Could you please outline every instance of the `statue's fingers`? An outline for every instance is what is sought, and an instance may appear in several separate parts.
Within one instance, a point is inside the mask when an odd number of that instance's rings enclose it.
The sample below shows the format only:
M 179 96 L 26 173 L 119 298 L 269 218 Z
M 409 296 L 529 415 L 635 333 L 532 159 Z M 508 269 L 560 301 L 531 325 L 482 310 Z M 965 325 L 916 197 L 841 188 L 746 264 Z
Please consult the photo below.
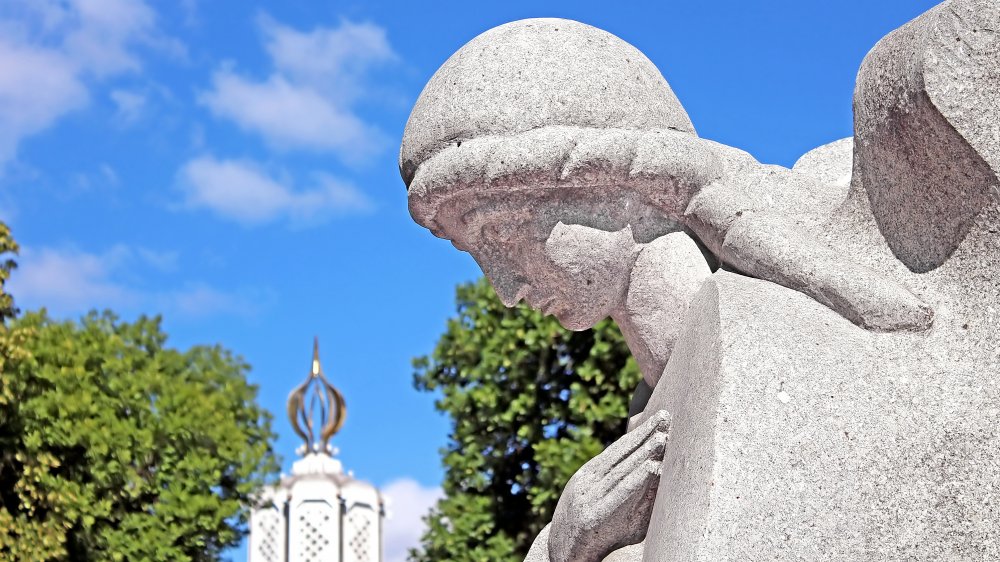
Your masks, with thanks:
M 646 459 L 627 473 L 611 488 L 607 491 L 602 500 L 608 512 L 615 511 L 625 506 L 631 510 L 639 506 L 657 490 L 662 469 L 662 459 Z
M 660 463 L 663 458 L 668 437 L 666 432 L 654 432 L 644 443 L 613 466 L 600 480 L 600 488 L 605 491 L 611 491 L 617 488 L 631 474 L 640 469 L 646 463 L 650 461 Z
M 664 410 L 660 410 L 651 415 L 646 421 L 611 444 L 601 455 L 612 458 L 611 466 L 617 465 L 645 444 L 653 434 L 658 433 L 665 434 L 669 432 L 671 418 L 669 413 Z

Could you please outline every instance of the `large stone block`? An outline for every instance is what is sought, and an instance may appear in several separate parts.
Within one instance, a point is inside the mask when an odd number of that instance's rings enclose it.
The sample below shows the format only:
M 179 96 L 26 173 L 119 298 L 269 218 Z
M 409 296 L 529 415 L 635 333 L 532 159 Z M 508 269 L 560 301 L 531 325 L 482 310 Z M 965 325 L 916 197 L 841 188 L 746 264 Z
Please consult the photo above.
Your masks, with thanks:
M 674 417 L 657 499 L 646 540 L 646 561 L 750 560 L 1000 560 L 996 531 L 1000 526 L 1000 379 L 1000 346 L 995 309 L 989 318 L 969 319 L 970 307 L 944 299 L 937 302 L 942 313 L 931 332 L 879 334 L 863 330 L 802 294 L 769 282 L 720 271 L 707 282 L 690 307 L 687 326 L 645 411 L 668 410 Z

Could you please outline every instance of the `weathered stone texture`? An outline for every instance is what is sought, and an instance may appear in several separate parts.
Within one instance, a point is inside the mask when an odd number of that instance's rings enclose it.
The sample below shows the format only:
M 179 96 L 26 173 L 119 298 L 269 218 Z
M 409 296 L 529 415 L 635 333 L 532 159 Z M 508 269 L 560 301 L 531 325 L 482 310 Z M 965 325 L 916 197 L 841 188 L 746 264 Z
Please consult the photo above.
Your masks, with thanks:
M 877 224 L 896 257 L 910 269 L 921 273 L 933 270 L 945 262 L 975 226 L 977 216 L 1000 199 L 1000 32 L 1000 5 L 994 0 L 954 0 L 945 2 L 881 40 L 864 61 L 858 76 L 854 103 L 855 117 L 855 189 L 866 193 Z
M 680 103 L 656 68 L 636 48 L 605 32 L 567 20 L 543 19 L 510 23 L 478 36 L 446 62 L 423 91 L 407 125 L 399 157 L 413 219 L 473 254 L 507 305 L 523 300 L 573 329 L 583 329 L 608 315 L 617 321 L 643 372 L 626 435 L 585 466 L 567 485 L 552 524 L 538 537 L 527 559 L 533 562 L 780 560 L 1000 560 L 1000 181 L 1000 1 L 948 0 L 881 40 L 865 58 L 855 91 L 855 136 L 810 150 L 791 170 L 759 163 L 746 152 L 697 137 Z M 644 421 L 668 413 L 670 438 Z
M 878 334 L 861 330 L 806 296 L 764 281 L 720 271 L 704 286 L 689 311 L 686 327 L 646 410 L 670 410 L 674 423 L 646 545 L 645 560 L 983 560 L 1000 558 L 1000 544 L 995 539 L 1000 523 L 1000 433 L 1000 383 L 993 374 L 1000 372 L 1000 341 L 995 324 L 963 321 L 971 311 L 959 303 L 938 303 L 947 312 L 929 333 Z
M 694 127 L 657 68 L 638 50 L 605 31 L 571 20 L 539 18 L 505 24 L 481 34 L 448 60 L 425 87 L 408 120 L 400 159 L 401 173 L 408 184 L 420 162 L 446 146 L 486 135 L 509 135 L 547 126 L 570 123 L 600 129 L 672 129 L 694 133 Z

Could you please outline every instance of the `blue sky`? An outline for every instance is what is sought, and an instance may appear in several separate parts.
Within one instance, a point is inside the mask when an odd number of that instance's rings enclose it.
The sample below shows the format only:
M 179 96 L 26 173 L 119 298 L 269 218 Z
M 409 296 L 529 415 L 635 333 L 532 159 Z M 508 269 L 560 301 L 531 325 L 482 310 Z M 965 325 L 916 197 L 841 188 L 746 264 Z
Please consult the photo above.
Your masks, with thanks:
M 481 31 L 515 19 L 543 16 L 569 17 L 605 29 L 636 45 L 660 68 L 684 104 L 701 136 L 745 149 L 764 162 L 787 165 L 813 147 L 851 134 L 851 94 L 860 60 L 879 38 L 934 5 L 928 0 L 645 2 L 306 2 L 86 0 L 6 0 L 0 4 L 0 214 L 24 248 L 11 288 L 23 309 L 45 306 L 57 317 L 75 317 L 92 308 L 113 308 L 128 319 L 142 313 L 161 313 L 174 346 L 219 342 L 249 360 L 262 404 L 275 413 L 279 451 L 289 467 L 297 443 L 282 414 L 287 393 L 308 372 L 313 334 L 319 336 L 325 371 L 347 398 L 350 417 L 336 441 L 346 466 L 361 477 L 395 492 L 397 519 L 389 523 L 391 555 L 416 536 L 418 514 L 434 496 L 442 475 L 437 449 L 444 444 L 449 425 L 433 411 L 433 398 L 412 390 L 410 358 L 429 352 L 453 309 L 454 285 L 479 275 L 473 260 L 411 223 L 395 158 L 406 117 L 422 86 L 449 55 Z

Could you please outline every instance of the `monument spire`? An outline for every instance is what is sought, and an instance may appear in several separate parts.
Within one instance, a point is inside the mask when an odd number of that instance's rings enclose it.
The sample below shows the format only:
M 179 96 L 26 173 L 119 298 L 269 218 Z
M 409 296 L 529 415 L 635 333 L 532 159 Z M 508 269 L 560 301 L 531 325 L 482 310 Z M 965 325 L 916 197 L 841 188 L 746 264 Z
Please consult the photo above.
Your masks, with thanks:
M 305 444 L 296 451 L 303 456 L 294 462 L 289 476 L 284 474 L 277 484 L 263 487 L 256 499 L 250 518 L 249 562 L 384 562 L 382 537 L 385 502 L 379 490 L 370 483 L 356 479 L 351 471 L 345 471 L 330 440 L 342 427 L 346 416 L 346 406 L 341 393 L 325 378 L 320 360 L 318 338 L 315 338 L 311 365 L 306 380 L 290 393 L 287 408 L 292 427 Z
M 330 439 L 340 430 L 346 417 L 346 405 L 342 395 L 324 376 L 319 356 L 318 337 L 315 337 L 311 369 L 305 381 L 290 393 L 287 408 L 288 414 L 294 430 L 304 441 L 304 454 L 315 453 L 329 454 L 332 450 L 329 444 Z

